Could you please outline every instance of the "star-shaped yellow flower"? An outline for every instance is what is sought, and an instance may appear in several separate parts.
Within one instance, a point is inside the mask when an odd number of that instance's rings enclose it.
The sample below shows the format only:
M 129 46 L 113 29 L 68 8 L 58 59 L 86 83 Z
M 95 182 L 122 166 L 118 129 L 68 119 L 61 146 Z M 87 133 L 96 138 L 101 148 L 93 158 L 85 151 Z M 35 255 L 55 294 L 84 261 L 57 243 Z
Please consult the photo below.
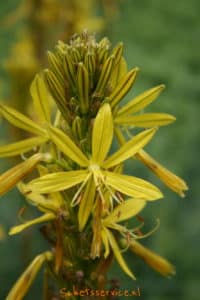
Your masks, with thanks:
M 28 185 L 30 191 L 41 193 L 50 193 L 64 190 L 80 184 L 82 184 L 72 200 L 72 205 L 76 205 L 79 201 L 79 196 L 83 189 L 86 191 L 89 184 L 93 184 L 96 192 L 98 192 L 103 202 L 104 198 L 102 190 L 103 188 L 109 191 L 112 197 L 117 198 L 112 189 L 130 197 L 138 198 L 149 201 L 156 200 L 162 198 L 162 194 L 158 188 L 144 180 L 136 177 L 120 174 L 114 171 L 114 166 L 115 167 L 129 158 L 134 155 L 148 143 L 155 133 L 156 129 L 151 129 L 143 131 L 130 140 L 117 151 L 107 158 L 113 139 L 113 123 L 110 105 L 106 103 L 100 109 L 94 122 L 92 137 L 92 151 L 90 159 L 87 157 L 64 132 L 57 128 L 50 127 L 49 134 L 52 141 L 57 145 L 58 149 L 73 161 L 77 163 L 80 168 L 74 171 L 61 172 L 57 172 L 46 175 L 32 181 Z M 91 202 L 89 208 L 87 204 L 87 218 L 91 211 L 94 199 L 89 202 Z M 86 203 L 88 200 L 84 199 Z

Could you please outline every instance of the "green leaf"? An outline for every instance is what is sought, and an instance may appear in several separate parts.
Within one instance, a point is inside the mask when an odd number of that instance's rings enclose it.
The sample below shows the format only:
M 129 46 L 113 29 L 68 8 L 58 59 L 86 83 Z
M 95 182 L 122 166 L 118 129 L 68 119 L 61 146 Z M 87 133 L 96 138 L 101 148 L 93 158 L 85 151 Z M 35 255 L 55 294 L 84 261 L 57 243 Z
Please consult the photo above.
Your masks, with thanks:
M 135 198 L 136 199 L 130 199 L 126 200 L 119 205 L 105 218 L 104 217 L 103 223 L 106 227 L 106 224 L 120 222 L 131 218 L 136 215 L 143 209 L 146 204 L 146 203 L 143 199 L 139 199 Z
M 78 213 L 79 229 L 81 231 L 83 230 L 87 222 L 91 212 L 93 208 L 93 205 L 95 197 L 96 189 L 93 178 L 90 178 L 85 189 L 83 196 L 81 199 L 81 200 Z
M 130 101 L 120 109 L 118 111 L 117 115 L 124 115 L 131 114 L 137 112 L 141 110 L 157 99 L 157 98 L 165 87 L 163 84 L 161 85 L 160 85 L 150 89 L 139 95 Z
M 114 119 L 116 124 L 121 124 L 125 125 L 134 126 L 145 128 L 159 126 L 164 126 L 169 124 L 175 121 L 176 119 L 175 117 L 169 114 L 161 113 L 148 113 L 144 114 L 136 115 L 134 116 L 120 115 Z
M 9 145 L 0 146 L 0 157 L 9 157 L 19 155 L 29 151 L 33 149 L 33 148 L 46 142 L 49 139 L 42 137 L 36 137 L 32 138 L 26 139 L 25 140 L 14 143 L 8 144 Z
M 38 116 L 40 121 L 42 122 L 46 122 L 50 123 L 50 107 L 49 103 L 50 95 L 48 90 L 46 86 L 42 76 L 39 74 L 37 74 L 34 79 L 31 85 L 30 89 L 31 97 L 32 95 L 34 105 Z
M 109 104 L 104 104 L 100 109 L 98 113 L 94 122 L 94 124 L 92 136 L 92 161 L 97 164 L 101 164 L 105 158 L 110 148 L 112 142 L 113 136 L 113 123 L 111 110 Z
M 120 149 L 103 162 L 102 166 L 107 169 L 112 167 L 126 160 L 137 153 L 139 151 L 151 140 L 154 135 L 157 129 L 153 128 L 144 131 L 138 134 L 129 141 L 122 146 L 121 147 Z
M 163 197 L 163 196 L 159 189 L 153 185 L 146 181 L 142 179 L 136 177 L 125 175 L 115 173 L 106 171 L 102 171 L 105 177 L 104 178 L 105 184 L 106 184 L 112 187 L 116 190 L 121 192 L 122 193 L 131 197 L 137 198 L 141 198 L 148 201 L 157 200 Z
M 135 280 L 136 279 L 134 275 L 130 270 L 127 265 L 120 251 L 120 249 L 111 231 L 106 228 L 104 228 L 106 234 L 109 241 L 110 245 L 117 260 L 119 264 L 123 271 L 133 279 Z
M 50 221 L 56 218 L 56 215 L 53 213 L 47 213 L 45 214 L 40 217 L 34 219 L 30 221 L 28 221 L 23 224 L 16 226 L 12 227 L 9 232 L 9 235 L 12 235 L 20 233 L 20 232 L 29 227 L 33 225 L 45 222 Z
M 35 257 L 35 258 L 32 262 L 19 278 L 12 288 L 7 297 L 6 296 L 6 300 L 22 300 L 27 293 L 35 278 L 37 274 L 41 268 L 44 262 L 52 259 L 52 253 L 48 251 L 41 254 Z
M 64 190 L 72 187 L 84 181 L 88 175 L 88 171 L 86 170 L 79 170 L 75 171 L 63 172 L 50 173 L 52 174 L 45 175 L 37 179 L 35 179 L 28 184 L 27 187 L 30 191 L 41 193 L 51 193 Z
M 47 135 L 46 130 L 45 130 L 30 119 L 21 113 L 14 109 L 6 105 L 0 104 L 0 114 L 9 122 L 13 125 L 19 128 L 29 132 L 33 133 L 37 135 L 46 137 Z
M 85 155 L 83 153 L 67 135 L 59 129 L 58 128 L 50 127 L 49 130 L 50 137 L 52 141 L 56 144 L 60 151 L 62 152 L 72 160 L 74 161 L 81 166 L 85 167 L 89 165 L 89 161 Z

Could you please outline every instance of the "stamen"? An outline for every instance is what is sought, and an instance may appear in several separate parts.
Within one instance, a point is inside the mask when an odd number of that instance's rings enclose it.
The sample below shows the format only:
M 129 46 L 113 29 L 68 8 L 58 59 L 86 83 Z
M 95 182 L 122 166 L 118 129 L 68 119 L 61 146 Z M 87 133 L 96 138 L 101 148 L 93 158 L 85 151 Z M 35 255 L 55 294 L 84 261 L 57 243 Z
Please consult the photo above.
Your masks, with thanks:
M 92 174 L 88 174 L 88 175 L 81 185 L 77 192 L 75 194 L 71 202 L 71 207 L 73 207 L 77 205 L 80 201 L 79 196 L 84 187 L 89 179 L 91 175 Z

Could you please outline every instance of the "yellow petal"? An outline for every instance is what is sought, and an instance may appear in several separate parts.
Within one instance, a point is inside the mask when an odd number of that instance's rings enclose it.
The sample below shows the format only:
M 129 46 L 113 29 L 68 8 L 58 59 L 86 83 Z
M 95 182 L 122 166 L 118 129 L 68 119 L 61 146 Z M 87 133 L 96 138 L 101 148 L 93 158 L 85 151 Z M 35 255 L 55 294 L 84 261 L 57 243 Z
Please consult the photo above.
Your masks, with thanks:
M 139 127 L 146 128 L 158 126 L 164 126 L 169 124 L 175 121 L 176 119 L 175 117 L 169 114 L 161 113 L 145 113 L 147 114 L 136 115 L 134 116 L 120 115 L 115 118 L 115 123 L 117 124 L 121 124 L 126 125 Z
M 132 87 L 135 81 L 137 73 L 138 73 L 138 68 L 135 68 L 130 71 L 122 78 L 113 91 L 109 96 L 110 102 L 112 108 L 116 106 L 123 98 L 128 92 Z
M 175 274 L 175 269 L 173 265 L 164 258 L 154 252 L 143 246 L 143 245 L 136 241 L 132 241 L 130 245 L 130 249 L 136 254 L 142 258 L 148 265 L 158 272 L 164 276 L 176 275 Z
M 137 159 L 139 159 L 141 161 L 159 177 L 163 182 L 169 188 L 173 191 L 180 195 L 182 197 L 186 196 L 185 195 L 184 192 L 188 190 L 188 187 L 185 181 L 170 171 L 154 159 L 146 152 L 142 150 L 137 154 Z
M 8 106 L 1 104 L 0 105 L 0 114 L 9 122 L 13 125 L 19 128 L 29 132 L 33 133 L 37 135 L 44 136 L 46 137 L 46 131 L 42 128 L 36 124 L 30 119 L 21 113 L 14 109 Z
M 120 222 L 131 218 L 139 213 L 144 207 L 146 203 L 143 199 L 139 199 L 135 198 L 136 199 L 130 199 L 126 200 L 120 204 L 116 206 L 114 210 L 105 218 L 104 217 L 103 223 L 106 227 L 106 224 Z
M 34 192 L 43 193 L 51 193 L 64 190 L 72 187 L 84 181 L 88 175 L 88 171 L 86 170 L 76 170 L 78 171 L 60 172 L 52 173 L 41 177 L 32 181 L 27 185 L 27 189 Z
M 0 157 L 9 157 L 18 155 L 22 154 L 31 150 L 33 150 L 33 148 L 46 142 L 49 139 L 42 137 L 33 137 L 35 138 L 30 138 L 25 140 L 10 144 L 2 146 L 0 146 Z
M 87 222 L 91 212 L 93 208 L 94 199 L 95 199 L 96 188 L 94 183 L 93 178 L 90 178 L 85 189 L 83 196 L 81 199 L 81 200 L 78 213 L 79 229 L 81 231 L 83 230 Z
M 52 259 L 52 253 L 48 251 L 49 252 L 45 252 L 37 256 L 36 257 L 24 272 L 20 277 L 12 288 L 7 297 L 6 296 L 6 300 L 22 300 L 27 293 L 35 278 L 40 269 L 45 261 L 48 261 Z
M 29 227 L 33 225 L 45 222 L 50 221 L 56 218 L 56 215 L 53 213 L 47 213 L 45 214 L 40 217 L 34 219 L 30 221 L 28 221 L 23 224 L 16 226 L 12 227 L 9 232 L 9 235 L 12 235 L 17 234 Z
M 29 192 L 26 185 L 21 182 L 17 186 L 19 190 L 25 196 L 27 200 L 30 204 L 38 207 L 41 211 L 46 212 L 48 211 L 57 212 L 59 208 L 63 205 L 63 201 L 62 197 L 58 197 L 61 195 L 56 195 L 59 193 L 56 193 L 48 197 L 45 196 L 35 192 Z
M 102 240 L 105 250 L 104 254 L 104 258 L 107 258 L 110 252 L 109 245 L 109 243 L 105 228 L 104 227 L 101 231 L 101 236 Z
M 138 134 L 129 141 L 122 146 L 121 147 L 121 148 L 107 159 L 102 165 L 105 168 L 109 168 L 114 166 L 126 160 L 137 153 L 140 149 L 144 147 L 152 138 L 156 131 L 155 127 L 144 131 Z
M 35 108 L 40 121 L 42 122 L 46 122 L 50 123 L 50 107 L 49 102 L 50 96 L 49 92 L 41 75 L 39 74 L 37 74 L 34 79 L 31 85 L 30 90 L 31 95 L 33 100 L 34 106 Z
M 39 153 L 34 155 L 25 161 L 21 163 L 10 169 L 4 173 L 0 176 L 0 195 L 2 195 L 11 189 L 21 180 L 28 174 L 36 167 L 38 163 L 44 160 L 49 159 L 49 155 Z
M 89 162 L 87 158 L 83 153 L 67 135 L 59 129 L 57 128 L 50 127 L 49 130 L 50 137 L 52 141 L 56 144 L 59 150 L 61 151 L 67 156 L 81 166 L 88 166 Z
M 102 172 L 105 177 L 104 176 L 105 183 L 112 187 L 116 190 L 121 192 L 122 193 L 131 197 L 137 198 L 141 198 L 148 201 L 157 200 L 163 197 L 163 196 L 159 189 L 153 185 L 146 181 L 142 179 L 136 177 L 125 175 L 115 173 L 106 171 Z
M 106 228 L 104 229 L 108 239 L 111 247 L 116 258 L 119 264 L 123 271 L 133 279 L 135 280 L 136 279 L 133 273 L 131 272 L 121 254 L 120 249 L 111 231 Z
M 100 109 L 98 113 L 94 122 L 94 124 L 92 136 L 92 161 L 97 164 L 101 164 L 105 158 L 110 148 L 112 142 L 113 134 L 113 123 L 111 110 L 109 104 L 104 104 Z
M 141 110 L 157 99 L 157 98 L 165 87 L 163 84 L 158 86 L 157 86 L 148 90 L 134 98 L 134 99 L 130 101 L 120 109 L 118 111 L 117 115 L 124 115 L 131 114 L 137 112 Z

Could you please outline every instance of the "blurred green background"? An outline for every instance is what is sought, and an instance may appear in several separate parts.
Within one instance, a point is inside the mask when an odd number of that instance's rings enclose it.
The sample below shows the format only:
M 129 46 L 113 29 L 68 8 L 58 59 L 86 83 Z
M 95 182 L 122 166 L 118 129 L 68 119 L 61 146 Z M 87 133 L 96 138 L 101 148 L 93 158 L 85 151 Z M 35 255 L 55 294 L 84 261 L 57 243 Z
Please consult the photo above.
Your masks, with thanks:
M 156 218 L 160 218 L 161 224 L 159 230 L 152 236 L 144 241 L 144 244 L 166 257 L 177 266 L 177 275 L 170 279 L 163 278 L 150 269 L 141 261 L 131 254 L 125 255 L 129 265 L 136 275 L 138 280 L 134 282 L 124 275 L 116 264 L 108 277 L 121 279 L 121 289 L 141 287 L 141 299 L 150 300 L 167 300 L 171 299 L 190 300 L 199 300 L 200 268 L 200 229 L 199 214 L 200 206 L 198 189 L 199 181 L 198 175 L 200 167 L 199 162 L 199 153 L 200 131 L 199 127 L 200 75 L 200 21 L 199 16 L 200 2 L 196 0 L 169 1 L 151 0 L 122 0 L 119 5 L 118 17 L 109 22 L 105 33 L 114 44 L 123 40 L 125 47 L 125 54 L 129 67 L 138 66 L 141 70 L 135 85 L 128 97 L 129 98 L 157 84 L 165 83 L 167 88 L 155 103 L 150 107 L 150 111 L 160 111 L 174 114 L 177 118 L 177 122 L 167 127 L 160 129 L 153 141 L 148 147 L 150 153 L 171 170 L 186 180 L 190 188 L 185 199 L 181 199 L 166 188 L 147 169 L 134 161 L 126 167 L 128 171 L 148 179 L 157 184 L 163 191 L 165 195 L 164 199 L 148 206 L 143 215 L 153 227 Z M 38 239 L 37 227 L 30 232 L 18 236 L 10 237 L 6 236 L 0 243 L 0 299 L 5 299 L 7 292 L 17 278 L 21 274 L 28 259 L 47 248 L 42 239 Z M 1 63 L 0 76 L 0 85 L 1 99 L 9 94 L 9 78 L 3 67 L 3 63 L 8 56 L 12 46 L 19 37 L 18 30 L 23 24 L 18 22 L 13 26 L 8 27 L 0 26 L 0 59 Z M 0 224 L 4 226 L 6 233 L 17 220 L 17 213 L 22 200 L 14 190 L 2 198 L 0 204 Z M 0 1 L 0 19 L 4 19 L 9 12 L 16 9 L 19 0 L 7 0 L 6 2 Z M 25 299 L 32 300 L 40 298 L 41 281 L 38 279 Z M 13 162 L 2 159 L 0 167 L 2 173 Z M 3 122 L 1 129 L 1 143 L 3 143 L 7 132 Z M 29 234 L 33 235 L 27 246 L 26 239 Z M 96 14 L 101 14 L 101 10 L 97 10 Z

